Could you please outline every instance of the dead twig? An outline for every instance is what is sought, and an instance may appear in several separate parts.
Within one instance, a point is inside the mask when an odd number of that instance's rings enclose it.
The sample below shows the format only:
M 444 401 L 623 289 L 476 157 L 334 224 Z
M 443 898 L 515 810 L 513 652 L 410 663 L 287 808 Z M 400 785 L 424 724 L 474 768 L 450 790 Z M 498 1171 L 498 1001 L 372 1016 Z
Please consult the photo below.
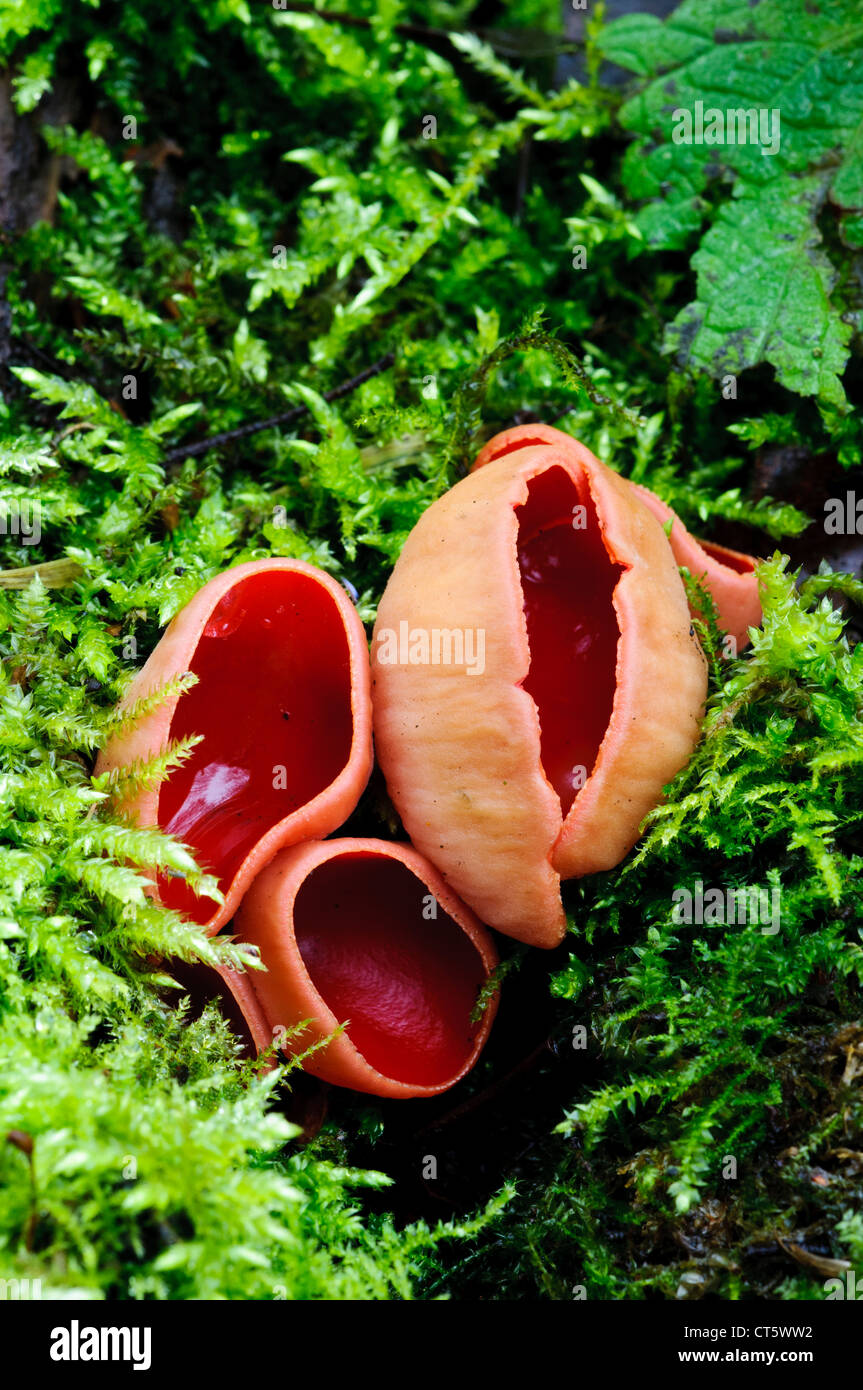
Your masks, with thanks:
M 0 570 L 0 589 L 22 589 L 27 587 L 37 575 L 45 587 L 50 588 L 65 587 L 84 573 L 82 566 L 68 557 L 29 566 L 5 570 Z
M 308 412 L 309 407 L 303 403 L 275 416 L 236 427 L 192 443 L 169 450 L 164 456 L 165 462 L 169 463 L 192 457 L 197 457 L 213 448 L 223 446 L 266 430 L 294 423 Z M 394 352 L 390 351 L 370 366 L 345 382 L 323 394 L 323 399 L 329 403 L 352 392 L 365 382 L 387 369 L 394 361 Z

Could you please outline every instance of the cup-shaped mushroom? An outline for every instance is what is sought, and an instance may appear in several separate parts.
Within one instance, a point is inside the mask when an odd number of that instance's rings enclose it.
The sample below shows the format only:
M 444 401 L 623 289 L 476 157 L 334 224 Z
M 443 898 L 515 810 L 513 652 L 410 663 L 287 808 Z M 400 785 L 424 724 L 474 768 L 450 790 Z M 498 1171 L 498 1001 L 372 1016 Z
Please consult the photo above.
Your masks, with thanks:
M 714 600 L 719 627 L 735 640 L 734 654 L 749 644 L 749 628 L 761 626 L 762 613 L 755 557 L 710 542 L 696 539 L 684 526 L 675 512 L 651 491 L 638 484 L 632 484 L 652 512 L 666 528 L 670 522 L 669 539 L 677 565 L 686 567 L 695 579 L 700 580 Z
M 660 801 L 664 785 L 685 765 L 698 738 L 706 685 L 706 662 L 691 629 L 684 588 L 662 528 L 631 487 L 581 446 L 563 448 L 543 442 L 507 453 L 464 478 L 427 510 L 408 537 L 381 601 L 372 644 L 373 694 L 376 748 L 392 799 L 413 842 L 487 925 L 531 944 L 552 948 L 566 930 L 559 880 L 614 867 L 635 843 L 642 819 Z
M 199 677 L 193 688 L 164 702 L 101 752 L 96 768 L 97 774 L 150 758 L 176 739 L 201 735 L 192 755 L 161 784 L 126 801 L 123 808 L 140 826 L 157 825 L 191 846 L 201 867 L 214 874 L 224 895 L 224 905 L 195 894 L 183 878 L 157 877 L 158 899 L 213 933 L 229 920 L 249 883 L 279 849 L 302 840 L 327 835 L 340 826 L 354 808 L 368 780 L 372 758 L 368 651 L 364 629 L 346 591 L 334 579 L 311 565 L 296 560 L 276 559 L 240 564 L 209 581 L 175 617 L 123 697 L 126 708 L 188 670 Z
M 303 1060 L 304 1069 L 334 1084 L 381 1096 L 408 1098 L 434 1095 L 451 1087 L 473 1067 L 489 1033 L 498 1002 L 494 995 L 475 1020 L 479 996 L 498 960 L 490 934 L 427 861 L 408 845 L 369 839 L 348 838 L 302 844 L 280 852 L 257 878 L 243 900 L 235 921 L 237 938 L 258 946 L 265 970 L 240 976 L 223 971 L 259 1051 L 279 1040 L 296 1054 L 329 1037 L 327 1044 Z
M 665 528 L 677 565 L 686 567 L 694 577 L 702 582 L 711 595 L 716 606 L 719 626 L 734 639 L 738 652 L 749 643 L 748 628 L 761 625 L 762 615 L 755 560 L 752 556 L 693 537 L 672 509 L 651 491 L 639 484 L 630 483 L 644 503 Z M 514 427 L 498 433 L 485 444 L 472 467 L 474 471 L 492 460 L 527 447 L 542 446 L 574 447 L 576 451 L 583 448 L 570 436 L 550 426 L 537 424 Z

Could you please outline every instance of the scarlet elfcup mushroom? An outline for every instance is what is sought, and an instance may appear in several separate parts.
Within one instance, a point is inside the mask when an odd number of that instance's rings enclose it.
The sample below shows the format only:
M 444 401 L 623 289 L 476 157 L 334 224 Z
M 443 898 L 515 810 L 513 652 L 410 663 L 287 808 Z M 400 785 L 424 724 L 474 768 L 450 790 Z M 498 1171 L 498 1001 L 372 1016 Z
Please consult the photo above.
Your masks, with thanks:
M 748 628 L 760 625 L 762 616 L 754 557 L 705 541 L 700 541 L 690 534 L 673 510 L 650 490 L 636 483 L 630 483 L 644 503 L 666 528 L 670 522 L 669 542 L 677 564 L 686 567 L 694 577 L 702 581 L 711 594 L 717 609 L 719 625 L 734 639 L 737 652 L 748 644 Z M 550 446 L 583 448 L 570 435 L 543 424 L 517 426 L 500 432 L 486 443 L 473 465 L 474 471 L 494 459 L 530 446 Z
M 567 437 L 567 445 L 522 439 L 457 484 L 426 511 L 408 538 L 382 598 L 372 644 L 375 744 L 391 796 L 412 841 L 485 923 L 533 945 L 552 947 L 566 930 L 559 881 L 615 866 L 634 844 L 642 818 L 660 801 L 663 787 L 686 763 L 698 738 L 706 685 L 706 662 L 691 629 L 685 594 L 664 530 L 632 487 Z
M 406 1098 L 435 1095 L 457 1083 L 474 1064 L 488 1036 L 498 1002 L 493 996 L 477 1021 L 471 1020 L 479 995 L 498 959 L 489 933 L 428 862 L 408 845 L 369 839 L 348 838 L 306 843 L 280 852 L 260 874 L 246 894 L 234 923 L 240 939 L 258 946 L 266 970 L 243 975 L 222 970 L 260 1052 L 281 1039 L 297 1053 L 329 1037 L 344 1022 L 345 1030 L 303 1061 L 304 1069 L 330 1082 L 380 1096 Z M 290 1031 L 308 1019 L 307 1028 L 294 1037 Z
M 670 523 L 669 541 L 677 564 L 686 567 L 695 578 L 701 580 L 716 604 L 718 625 L 734 639 L 735 654 L 749 644 L 749 628 L 761 626 L 762 614 L 754 557 L 692 536 L 671 508 L 649 490 L 637 484 L 631 484 L 663 525 Z
M 190 758 L 156 789 L 143 790 L 123 807 L 139 825 L 158 825 L 191 846 L 201 866 L 217 876 L 225 903 L 195 895 L 183 879 L 158 878 L 158 898 L 213 933 L 230 919 L 253 877 L 281 847 L 333 832 L 351 813 L 368 779 L 372 758 L 368 656 L 364 628 L 344 589 L 326 573 L 298 560 L 275 559 L 238 565 L 209 581 L 173 620 L 123 699 L 127 707 L 189 669 L 200 678 L 194 688 L 165 702 L 104 749 L 96 764 L 97 774 L 153 757 L 170 742 L 196 733 L 203 736 Z

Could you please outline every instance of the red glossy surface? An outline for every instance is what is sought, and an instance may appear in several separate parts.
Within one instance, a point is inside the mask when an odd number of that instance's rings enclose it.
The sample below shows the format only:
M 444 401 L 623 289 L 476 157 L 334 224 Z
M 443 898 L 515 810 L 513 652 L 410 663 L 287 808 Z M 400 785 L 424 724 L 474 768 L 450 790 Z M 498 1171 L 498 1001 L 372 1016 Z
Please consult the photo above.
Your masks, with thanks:
M 314 986 L 339 1021 L 350 1020 L 346 1034 L 372 1067 L 394 1080 L 431 1086 L 447 1080 L 457 1073 L 468 1057 L 477 1026 L 469 1018 L 486 975 L 481 957 L 462 929 L 437 905 L 437 919 L 425 920 L 422 908 L 430 890 L 404 865 L 383 856 L 353 854 L 330 860 L 315 869 L 300 887 L 294 906 L 294 929 L 299 950 Z
M 519 521 L 518 553 L 531 658 L 529 673 L 523 684 L 538 706 L 541 730 L 541 758 L 547 778 L 557 792 L 565 817 L 591 770 L 611 716 L 616 682 L 616 654 L 619 631 L 611 597 L 621 570 L 610 559 L 601 538 L 595 511 L 586 490 L 582 499 L 570 477 L 562 468 L 552 468 L 531 480 L 527 502 L 517 510 Z M 586 528 L 575 530 L 573 506 L 586 505 Z
M 159 799 L 159 825 L 194 848 L 199 862 L 217 876 L 224 892 L 250 850 L 270 828 L 328 787 L 349 761 L 352 733 L 349 650 L 341 618 L 331 597 L 317 581 L 302 574 L 271 571 L 245 579 L 229 591 L 213 611 L 189 665 L 199 683 L 179 700 L 169 729 L 172 741 L 195 733 L 204 735 L 190 759 L 163 784 Z M 196 897 L 182 880 L 161 878 L 159 882 L 161 901 L 203 923 L 213 914 L 212 900 Z

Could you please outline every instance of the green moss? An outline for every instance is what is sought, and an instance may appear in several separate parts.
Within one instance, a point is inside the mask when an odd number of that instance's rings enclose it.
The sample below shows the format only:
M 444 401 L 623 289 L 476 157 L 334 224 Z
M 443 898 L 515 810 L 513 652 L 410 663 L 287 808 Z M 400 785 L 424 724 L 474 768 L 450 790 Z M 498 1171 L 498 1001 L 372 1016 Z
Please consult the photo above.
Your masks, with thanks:
M 779 1240 L 860 1261 L 859 1090 L 847 1052 L 860 1042 L 860 661 L 828 596 L 859 600 L 859 579 L 825 574 L 798 590 L 778 558 L 764 568 L 766 626 L 740 660 L 724 661 L 707 611 L 698 624 L 714 672 L 707 736 L 627 865 L 566 890 L 573 936 L 556 956 L 507 950 L 501 1014 L 485 1059 L 454 1100 L 398 1106 L 337 1093 L 319 1135 L 302 1149 L 271 1081 L 252 1076 L 214 1008 L 195 1021 L 178 1010 L 158 959 L 240 961 L 244 952 L 223 938 L 211 943 L 144 897 L 146 864 L 197 875 L 188 851 L 161 834 L 126 827 L 110 809 L 111 780 L 92 778 L 92 757 L 112 730 L 115 704 L 168 621 L 207 578 L 231 563 L 272 554 L 302 556 L 352 584 L 369 621 L 406 533 L 494 429 L 521 417 L 554 420 L 623 472 L 653 487 L 704 533 L 732 523 L 777 541 L 798 536 L 809 519 L 789 503 L 750 499 L 751 449 L 796 441 L 849 465 L 859 457 L 859 428 L 832 380 L 830 401 L 799 396 L 762 367 L 740 377 L 754 387 L 727 401 L 709 378 L 669 369 L 662 336 L 693 298 L 688 250 L 658 254 L 645 239 L 617 112 L 623 95 L 600 84 L 600 12 L 589 23 L 586 84 L 553 83 L 552 49 L 563 50 L 557 6 L 518 1 L 476 38 L 473 4 L 349 3 L 358 25 L 240 3 L 67 6 L 31 0 L 0 20 L 0 48 L 12 56 L 19 118 L 40 125 L 39 157 L 57 156 L 68 173 L 51 216 L 6 239 L 3 254 L 13 329 L 0 409 L 1 496 L 13 517 L 37 503 L 40 536 L 8 526 L 0 538 L 0 1017 L 5 1057 L 0 1092 L 0 1267 L 91 1296 L 268 1298 L 497 1297 L 639 1297 L 705 1291 L 802 1297 L 819 1281 Z M 781 894 L 780 931 L 675 923 L 672 894 L 698 880 L 725 888 L 760 886 Z M 398 828 L 380 783 L 374 780 L 349 830 L 391 837 Z M 440 1226 L 441 1192 L 418 1177 L 427 1151 L 440 1152 L 448 1223 Z M 157 779 L 189 750 L 182 745 L 134 777 Z M 288 423 L 236 436 L 231 431 L 291 411 Z M 684 173 L 666 207 L 685 205 Z M 75 99 L 44 104 L 71 80 Z

